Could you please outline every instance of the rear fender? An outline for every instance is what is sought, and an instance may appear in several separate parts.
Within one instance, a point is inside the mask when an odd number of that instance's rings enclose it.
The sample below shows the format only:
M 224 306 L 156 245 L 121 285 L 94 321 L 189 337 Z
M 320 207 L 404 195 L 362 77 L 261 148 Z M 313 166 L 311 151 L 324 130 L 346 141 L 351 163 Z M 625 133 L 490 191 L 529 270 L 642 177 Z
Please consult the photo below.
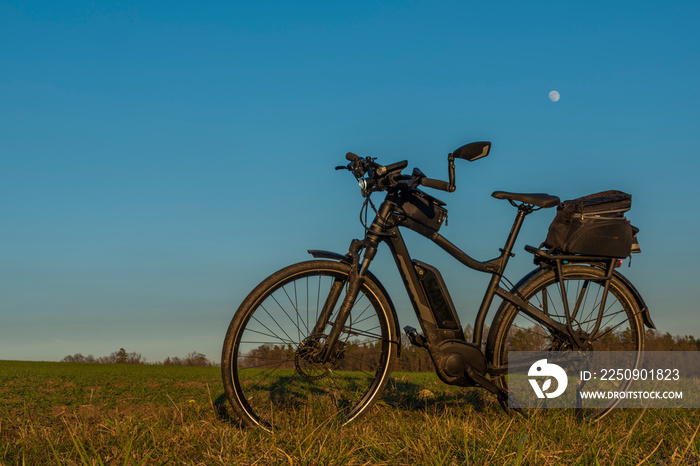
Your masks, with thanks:
M 397 356 L 400 357 L 401 351 L 401 337 L 399 333 L 399 323 L 395 307 L 387 291 L 381 282 L 377 278 L 375 275 L 368 271 L 365 271 L 365 278 L 370 280 L 376 285 L 385 297 L 390 307 L 390 312 L 393 319 L 396 332 L 397 344 Z M 348 264 L 352 264 L 352 259 L 349 254 L 345 255 L 331 251 L 321 250 L 308 250 L 309 255 L 310 254 L 315 258 L 334 260 Z
M 656 329 L 655 325 L 651 319 L 649 309 L 638 291 L 627 278 L 620 273 L 616 269 L 613 274 L 624 283 L 633 294 L 642 312 L 643 321 L 646 326 L 651 329 Z

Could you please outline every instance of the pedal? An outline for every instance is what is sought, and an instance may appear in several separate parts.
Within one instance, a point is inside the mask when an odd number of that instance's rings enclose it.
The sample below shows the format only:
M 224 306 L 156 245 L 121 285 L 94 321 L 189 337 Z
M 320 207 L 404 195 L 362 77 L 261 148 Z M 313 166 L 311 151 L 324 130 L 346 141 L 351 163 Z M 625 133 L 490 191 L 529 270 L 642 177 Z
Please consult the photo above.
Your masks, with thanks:
M 404 330 L 411 344 L 418 347 L 422 348 L 426 346 L 426 340 L 423 335 L 419 334 L 416 329 L 410 326 L 405 326 Z

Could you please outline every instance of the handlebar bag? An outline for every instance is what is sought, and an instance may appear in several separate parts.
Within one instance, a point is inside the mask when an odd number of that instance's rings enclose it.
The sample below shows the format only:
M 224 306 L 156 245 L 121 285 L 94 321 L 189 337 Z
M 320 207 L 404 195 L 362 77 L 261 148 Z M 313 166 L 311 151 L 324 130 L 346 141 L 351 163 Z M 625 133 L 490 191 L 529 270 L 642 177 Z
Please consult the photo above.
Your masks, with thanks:
M 636 241 L 634 236 L 638 230 L 631 225 L 623 214 L 631 209 L 631 195 L 620 191 L 610 190 L 563 202 L 558 206 L 557 213 L 550 227 L 544 244 L 550 251 L 571 254 L 623 258 L 629 256 Z
M 445 203 L 419 190 L 415 189 L 413 190 L 405 190 L 400 193 L 397 200 L 397 210 L 404 215 L 414 221 L 434 231 L 438 231 L 442 225 L 447 216 L 447 210 L 443 207 Z

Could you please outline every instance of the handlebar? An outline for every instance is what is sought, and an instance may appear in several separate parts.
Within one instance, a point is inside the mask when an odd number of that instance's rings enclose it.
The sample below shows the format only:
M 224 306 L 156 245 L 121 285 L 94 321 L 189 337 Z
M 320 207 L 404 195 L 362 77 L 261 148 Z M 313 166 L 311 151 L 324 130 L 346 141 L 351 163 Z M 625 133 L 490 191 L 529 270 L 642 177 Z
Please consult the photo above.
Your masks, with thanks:
M 428 178 L 425 177 L 420 179 L 420 185 L 448 192 L 454 191 L 454 189 L 451 190 L 448 182 L 440 180 Z
M 349 151 L 345 157 L 350 163 L 346 166 L 337 166 L 335 170 L 344 169 L 351 171 L 358 181 L 363 192 L 371 192 L 380 190 L 397 189 L 405 189 L 414 188 L 419 185 L 448 192 L 454 191 L 454 187 L 446 181 L 428 178 L 418 169 L 415 168 L 412 175 L 402 175 L 401 172 L 409 163 L 405 160 L 384 166 L 375 162 L 374 159 L 369 157 L 363 158 Z

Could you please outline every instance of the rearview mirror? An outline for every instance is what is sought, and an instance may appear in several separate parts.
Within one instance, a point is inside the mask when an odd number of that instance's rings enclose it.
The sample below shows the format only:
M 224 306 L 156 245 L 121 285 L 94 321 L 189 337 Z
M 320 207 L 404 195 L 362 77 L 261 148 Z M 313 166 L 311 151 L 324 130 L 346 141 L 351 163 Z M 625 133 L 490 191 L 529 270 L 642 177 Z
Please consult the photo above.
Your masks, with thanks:
M 474 142 L 462 146 L 456 150 L 452 153 L 453 157 L 458 158 L 464 159 L 470 161 L 474 161 L 487 156 L 489 152 L 491 144 L 490 142 Z

